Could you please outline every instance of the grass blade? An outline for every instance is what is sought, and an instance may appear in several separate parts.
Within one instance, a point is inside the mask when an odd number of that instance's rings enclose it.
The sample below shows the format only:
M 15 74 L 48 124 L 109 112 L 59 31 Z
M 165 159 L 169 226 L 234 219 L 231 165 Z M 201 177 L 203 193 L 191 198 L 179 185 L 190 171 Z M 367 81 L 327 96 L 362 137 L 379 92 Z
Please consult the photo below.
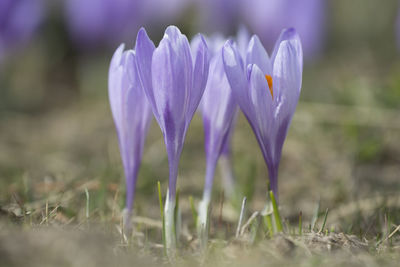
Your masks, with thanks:
M 89 219 L 90 211 L 90 199 L 89 192 L 87 188 L 83 189 L 85 190 L 86 200 L 86 217 L 87 221 Z
M 319 232 L 320 233 L 322 233 L 325 227 L 329 211 L 329 209 L 327 208 L 325 213 L 323 223 L 321 228 Z
M 274 233 L 274 227 L 273 229 L 272 219 L 270 214 L 263 216 L 264 220 L 264 222 L 267 227 L 268 231 L 270 237 L 272 237 Z
M 241 210 L 239 218 L 238 225 L 236 231 L 236 238 L 239 238 L 240 235 L 240 231 L 242 223 L 244 216 L 246 202 L 247 198 L 245 197 L 244 196 L 242 203 Z
M 272 203 L 273 209 L 273 213 L 274 215 L 276 228 L 277 232 L 282 232 L 283 230 L 282 224 L 279 212 L 276 201 L 275 197 L 272 190 L 270 192 L 270 198 Z
M 319 216 L 319 211 L 320 205 L 319 200 L 316 207 L 317 208 L 315 208 L 311 222 L 311 229 L 309 230 L 313 231 L 314 229 Z

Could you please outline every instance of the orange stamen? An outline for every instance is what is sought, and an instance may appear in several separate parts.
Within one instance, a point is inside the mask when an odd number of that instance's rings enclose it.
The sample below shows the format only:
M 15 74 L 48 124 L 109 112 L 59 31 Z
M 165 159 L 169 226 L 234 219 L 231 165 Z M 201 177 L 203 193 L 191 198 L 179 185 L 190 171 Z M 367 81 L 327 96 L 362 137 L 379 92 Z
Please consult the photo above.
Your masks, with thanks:
M 269 88 L 270 92 L 273 98 L 273 81 L 271 76 L 269 75 L 265 75 L 265 77 L 267 81 Z

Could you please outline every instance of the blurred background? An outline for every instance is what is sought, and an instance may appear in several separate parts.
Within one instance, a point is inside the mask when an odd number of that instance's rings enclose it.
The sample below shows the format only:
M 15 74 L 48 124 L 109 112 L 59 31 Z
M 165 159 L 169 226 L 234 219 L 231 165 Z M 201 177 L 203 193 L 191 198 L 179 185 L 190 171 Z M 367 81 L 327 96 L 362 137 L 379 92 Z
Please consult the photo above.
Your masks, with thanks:
M 199 31 L 207 35 L 219 32 L 227 37 L 235 35 L 241 25 L 258 35 L 270 53 L 282 28 L 295 27 L 300 34 L 305 54 L 305 64 L 301 97 L 284 147 L 279 177 L 280 195 L 282 211 L 287 218 L 296 217 L 299 211 L 310 217 L 316 204 L 332 209 L 337 220 L 353 220 L 347 216 L 350 204 L 367 198 L 382 197 L 386 199 L 399 194 L 400 186 L 400 31 L 399 2 L 395 0 L 378 1 L 370 0 L 83 0 L 0 0 L 0 205 L 17 214 L 22 206 L 32 210 L 41 209 L 46 201 L 60 203 L 64 210 L 60 220 L 77 221 L 84 216 L 84 187 L 90 190 L 92 216 L 106 220 L 114 213 L 113 199 L 118 198 L 118 211 L 123 207 L 124 182 L 116 135 L 108 101 L 107 89 L 108 67 L 113 52 L 122 41 L 133 48 L 138 29 L 144 26 L 156 44 L 162 37 L 164 29 L 169 25 L 176 25 L 190 38 Z M 238 197 L 248 195 L 252 210 L 261 209 L 265 200 L 267 170 L 253 134 L 244 117 L 240 113 L 232 143 L 234 171 L 239 186 Z M 159 218 L 156 181 L 161 179 L 164 190 L 167 186 L 168 165 L 162 135 L 154 120 L 145 147 L 143 161 L 139 176 L 135 209 L 139 215 L 155 218 Z M 205 168 L 202 125 L 200 115 L 195 115 L 187 136 L 181 162 L 178 183 L 184 200 L 191 195 L 197 200 L 201 197 Z M 215 203 L 219 201 L 222 190 L 218 171 L 214 192 Z M 359 220 L 359 227 L 366 226 L 367 220 Z M 181 207 L 188 207 L 185 200 Z

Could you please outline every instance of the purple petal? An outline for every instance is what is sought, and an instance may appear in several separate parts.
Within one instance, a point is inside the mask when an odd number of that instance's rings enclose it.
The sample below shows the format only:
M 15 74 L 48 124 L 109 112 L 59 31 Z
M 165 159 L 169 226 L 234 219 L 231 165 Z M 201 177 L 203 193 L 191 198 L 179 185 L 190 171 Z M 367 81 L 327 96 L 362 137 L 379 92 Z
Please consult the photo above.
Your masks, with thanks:
M 205 138 L 205 147 L 207 163 L 206 180 L 204 190 L 205 195 L 210 195 L 214 177 L 214 171 L 219 157 L 222 152 L 223 147 L 230 132 L 233 124 L 233 120 L 237 110 L 237 105 L 232 94 L 229 83 L 226 77 L 221 53 L 217 53 L 212 59 L 210 65 L 210 74 L 205 91 L 203 96 L 202 109 Z
M 224 46 L 222 52 L 223 59 L 225 72 L 229 82 L 231 89 L 236 101 L 239 105 L 241 109 L 247 117 L 252 115 L 253 111 L 253 107 L 249 101 L 248 86 L 247 80 L 243 64 L 243 61 L 237 49 L 231 41 L 227 41 Z
M 246 65 L 252 64 L 256 64 L 261 70 L 264 74 L 269 74 L 269 76 L 272 72 L 272 68 L 270 60 L 268 55 L 266 51 L 260 41 L 258 37 L 259 36 L 254 35 L 251 39 L 249 43 L 247 52 L 246 57 Z
M 275 45 L 271 58 L 272 65 L 275 60 L 277 53 L 281 43 L 286 40 L 291 42 L 296 51 L 301 67 L 302 69 L 303 63 L 303 52 L 300 38 L 295 29 L 293 28 L 289 28 L 287 29 L 283 29 L 280 35 L 275 44 Z
M 154 114 L 158 122 L 160 115 L 156 111 L 155 107 L 156 107 L 154 95 L 152 85 L 152 69 L 151 67 L 152 63 L 152 59 L 155 48 L 154 44 L 149 38 L 144 28 L 141 28 L 138 33 L 137 36 L 135 48 L 136 54 L 136 60 L 138 68 L 139 79 L 147 97 L 153 109 Z
M 188 125 L 194 114 L 195 110 L 196 110 L 203 95 L 206 85 L 208 77 L 209 69 L 209 55 L 207 45 L 203 37 L 199 34 L 201 40 L 198 44 L 197 49 L 192 52 L 195 56 L 193 76 L 193 83 L 192 88 L 190 94 L 190 99 L 189 104 L 186 121 Z
M 250 77 L 249 82 L 250 100 L 255 110 L 254 115 L 251 119 L 253 125 L 256 125 L 256 128 L 263 134 L 267 133 L 272 129 L 270 129 L 272 117 L 271 118 L 272 110 L 272 103 L 273 99 L 270 91 L 268 83 L 265 77 L 265 75 L 257 65 L 253 64 L 248 67 L 250 71 L 249 76 Z
M 280 44 L 275 57 L 273 68 L 274 94 L 276 98 L 276 105 L 275 116 L 292 116 L 295 110 L 298 100 L 301 88 L 302 78 L 302 67 L 303 63 L 302 56 L 301 44 L 297 34 L 295 32 L 291 32 L 289 38 L 283 40 Z
M 117 128 L 120 128 L 121 120 L 122 117 L 120 107 L 122 104 L 122 95 L 121 91 L 122 83 L 123 67 L 121 66 L 124 48 L 126 46 L 122 43 L 116 50 L 111 60 L 109 71 L 108 87 L 109 93 L 109 99 L 111 107 L 113 118 Z
M 111 61 L 109 76 L 109 93 L 111 108 L 117 130 L 120 151 L 125 173 L 127 190 L 126 199 L 126 206 L 130 211 L 132 208 L 134 195 L 135 191 L 137 176 L 142 156 L 145 140 L 151 119 L 151 109 L 139 80 L 136 62 L 135 52 L 131 50 L 123 52 L 124 45 L 121 45 L 116 51 Z
M 162 128 L 164 135 L 167 135 L 171 140 L 181 139 L 185 125 L 185 117 L 188 104 L 190 89 L 187 85 L 189 80 L 192 76 L 188 74 L 184 61 L 186 60 L 176 53 L 171 44 L 168 38 L 164 38 L 160 43 L 159 47 L 154 51 L 152 63 L 152 74 L 153 92 L 155 104 L 155 109 L 160 118 L 160 127 Z

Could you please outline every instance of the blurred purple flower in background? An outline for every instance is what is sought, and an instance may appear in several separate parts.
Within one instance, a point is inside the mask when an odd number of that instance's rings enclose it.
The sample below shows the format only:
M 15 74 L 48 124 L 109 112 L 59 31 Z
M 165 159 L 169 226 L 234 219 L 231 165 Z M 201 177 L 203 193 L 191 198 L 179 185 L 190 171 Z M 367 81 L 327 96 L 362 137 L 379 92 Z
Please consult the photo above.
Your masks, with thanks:
M 139 27 L 141 26 L 143 18 L 141 14 L 144 1 L 136 0 L 65 0 L 65 15 L 67 20 L 67 24 L 72 38 L 78 45 L 91 47 L 100 46 L 105 44 L 114 45 L 128 38 L 132 38 Z
M 16 46 L 23 44 L 29 40 L 37 29 L 41 22 L 44 14 L 44 5 L 42 0 L 0 0 L 0 59 L 5 56 L 8 50 L 12 49 Z
M 272 49 L 277 38 L 283 28 L 287 28 L 294 27 L 297 31 L 302 41 L 304 56 L 308 58 L 318 55 L 322 48 L 324 39 L 325 21 L 325 0 L 243 0 L 241 8 L 244 20 L 253 32 L 258 35 L 263 43 L 268 49 Z
M 276 197 L 278 197 L 278 171 L 283 144 L 293 115 L 295 111 L 301 90 L 303 63 L 303 54 L 299 36 L 293 28 L 282 31 L 270 59 L 256 34 L 251 39 L 248 46 L 246 58 L 243 60 L 236 46 L 229 40 L 223 48 L 223 57 L 226 74 L 232 89 L 234 97 L 253 129 L 269 171 L 270 186 Z
M 126 179 L 126 208 L 124 212 L 124 226 L 129 230 L 131 226 L 130 220 L 135 192 L 137 177 L 142 157 L 144 144 L 152 117 L 150 104 L 148 102 L 138 77 L 136 62 L 136 56 L 133 50 L 124 51 L 124 45 L 121 45 L 116 51 L 112 58 L 109 70 L 109 98 L 113 117 L 117 132 L 120 151 Z
M 163 133 L 169 164 L 169 188 L 166 201 L 164 218 L 165 224 L 165 237 L 167 249 L 174 249 L 176 245 L 176 235 L 178 231 L 175 227 L 174 219 L 177 175 L 180 158 L 187 130 L 189 125 L 202 97 L 207 81 L 209 64 L 207 43 L 201 38 L 200 44 L 192 51 L 186 36 L 182 34 L 176 26 L 169 26 L 165 31 L 164 37 L 156 48 L 144 29 L 139 30 L 136 43 L 137 62 L 140 78 L 155 117 Z

